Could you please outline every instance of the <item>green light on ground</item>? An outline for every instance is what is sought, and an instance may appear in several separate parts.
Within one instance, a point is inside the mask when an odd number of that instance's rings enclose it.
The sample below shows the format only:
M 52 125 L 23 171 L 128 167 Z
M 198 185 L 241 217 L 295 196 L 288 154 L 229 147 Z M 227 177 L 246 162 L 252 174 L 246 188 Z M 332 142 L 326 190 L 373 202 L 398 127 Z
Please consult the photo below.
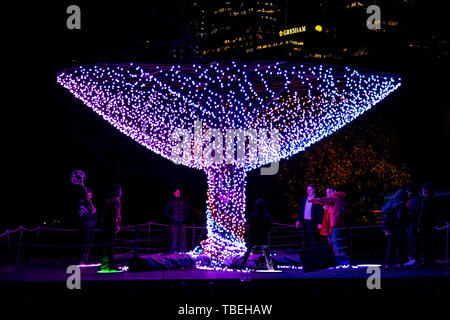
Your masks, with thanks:
M 101 271 L 97 271 L 97 273 L 120 273 L 124 271 L 121 270 L 99 270 Z

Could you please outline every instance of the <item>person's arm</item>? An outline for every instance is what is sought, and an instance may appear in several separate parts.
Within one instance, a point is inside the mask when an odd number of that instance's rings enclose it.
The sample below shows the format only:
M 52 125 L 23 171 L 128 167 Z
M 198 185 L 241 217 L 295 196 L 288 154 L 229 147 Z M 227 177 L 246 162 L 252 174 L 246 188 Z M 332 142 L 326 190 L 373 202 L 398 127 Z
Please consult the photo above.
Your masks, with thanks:
M 93 204 L 91 200 L 91 206 L 92 212 L 94 215 L 97 211 L 96 208 Z
M 78 207 L 78 213 L 79 217 L 81 217 L 87 214 L 88 212 L 88 210 L 80 203 Z
M 190 214 L 190 206 L 188 202 L 186 201 L 184 201 L 184 220 L 186 221 L 188 218 Z
M 173 215 L 172 217 L 173 212 L 172 201 L 170 200 L 166 203 L 165 210 L 165 214 L 169 219 L 172 223 L 173 219 Z
M 273 220 L 271 216 L 269 214 L 268 221 L 268 233 L 270 234 L 272 231 L 274 227 L 273 224 Z
M 303 197 L 300 204 L 300 205 L 298 209 L 298 212 L 297 221 L 301 222 L 302 220 L 302 215 L 304 211 L 305 205 L 305 201 Z
M 413 217 L 417 217 L 420 213 L 420 203 L 419 199 L 415 198 L 411 200 L 408 207 L 408 214 L 412 216 Z
M 317 224 L 317 228 L 320 229 L 321 229 L 322 225 L 322 223 L 324 215 L 324 211 L 322 206 L 319 206 L 317 210 L 317 217 L 318 219 Z
M 115 205 L 112 209 L 113 216 L 115 219 L 115 233 L 118 233 L 120 229 L 121 224 L 121 220 L 120 207 Z
M 419 234 L 422 230 L 423 232 L 423 226 L 425 219 L 427 219 L 426 215 L 428 210 L 428 199 L 424 198 L 421 204 L 417 227 L 417 231 Z
M 335 199 L 332 197 L 324 197 L 320 198 L 314 198 L 310 200 L 308 200 L 314 204 L 327 205 L 329 206 L 334 204 Z
M 296 228 L 298 229 L 302 227 L 303 216 L 305 205 L 306 198 L 302 198 L 302 200 L 299 207 L 298 212 L 298 214 L 296 224 Z

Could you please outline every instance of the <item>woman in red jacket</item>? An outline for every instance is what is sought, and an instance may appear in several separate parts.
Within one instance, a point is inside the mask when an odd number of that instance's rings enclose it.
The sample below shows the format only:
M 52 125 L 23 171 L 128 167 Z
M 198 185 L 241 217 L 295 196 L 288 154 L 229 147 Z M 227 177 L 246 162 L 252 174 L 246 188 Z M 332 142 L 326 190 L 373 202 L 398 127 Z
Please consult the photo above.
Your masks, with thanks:
M 321 234 L 327 236 L 329 244 L 332 244 L 336 257 L 344 264 L 348 264 L 348 258 L 346 252 L 346 247 L 345 243 L 346 241 L 345 230 L 339 229 L 344 227 L 344 216 L 345 204 L 344 199 L 346 195 L 343 191 L 336 191 L 336 187 L 329 187 L 327 190 L 327 197 L 321 198 L 314 198 L 310 202 L 320 204 L 327 207 L 325 216 L 323 222 L 322 220 Z M 339 244 L 336 240 L 340 240 Z
M 330 246 L 332 243 L 331 230 L 330 215 L 329 208 L 328 204 L 323 206 L 324 212 L 324 214 L 320 230 L 320 235 L 327 237 L 328 243 Z M 326 190 L 326 194 L 327 198 L 329 198 L 333 196 L 336 191 L 335 187 L 328 187 Z

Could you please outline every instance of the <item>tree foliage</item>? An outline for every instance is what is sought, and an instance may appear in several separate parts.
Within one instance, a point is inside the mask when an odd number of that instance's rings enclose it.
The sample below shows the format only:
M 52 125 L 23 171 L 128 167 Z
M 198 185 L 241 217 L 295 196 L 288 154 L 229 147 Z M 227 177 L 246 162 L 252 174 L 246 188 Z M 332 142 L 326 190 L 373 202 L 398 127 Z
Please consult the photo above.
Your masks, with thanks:
M 326 187 L 332 185 L 347 192 L 353 201 L 370 198 L 376 195 L 389 192 L 411 183 L 412 179 L 407 165 L 399 160 L 397 142 L 393 133 L 387 127 L 380 118 L 375 119 L 362 116 L 361 118 L 309 148 L 305 151 L 291 158 L 280 163 L 280 170 L 277 176 L 275 186 L 276 190 L 281 193 L 282 202 L 281 204 L 282 210 L 290 215 L 294 214 L 305 191 L 308 184 L 314 183 L 317 187 L 319 193 L 324 194 Z

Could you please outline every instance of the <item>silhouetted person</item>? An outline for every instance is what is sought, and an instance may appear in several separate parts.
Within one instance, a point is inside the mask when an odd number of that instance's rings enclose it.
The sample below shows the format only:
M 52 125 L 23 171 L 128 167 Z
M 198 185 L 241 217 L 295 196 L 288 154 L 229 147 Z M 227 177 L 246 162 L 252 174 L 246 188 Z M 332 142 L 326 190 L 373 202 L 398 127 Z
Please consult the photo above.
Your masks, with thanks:
M 249 237 L 247 245 L 247 250 L 241 263 L 239 267 L 241 268 L 245 267 L 250 256 L 255 247 L 260 247 L 265 257 L 266 262 L 266 266 L 268 270 L 273 270 L 273 266 L 269 250 L 269 235 L 273 228 L 272 217 L 265 210 L 265 203 L 263 199 L 258 199 L 255 203 L 256 211 L 250 215 L 248 220 L 249 228 Z
M 79 233 L 84 245 L 81 258 L 83 264 L 89 264 L 89 255 L 94 242 L 94 228 L 97 221 L 97 216 L 96 209 L 93 204 L 92 199 L 92 192 L 90 188 L 86 188 L 81 191 L 81 198 L 78 205 L 78 215 Z
M 321 224 L 323 219 L 323 209 L 321 205 L 316 203 L 312 203 L 311 201 L 315 196 L 316 189 L 314 184 L 310 184 L 307 188 L 307 196 L 303 197 L 300 204 L 296 225 L 297 229 L 302 229 L 304 236 L 305 247 L 315 247 L 317 240 L 317 234 L 321 228 Z
M 434 264 L 433 257 L 433 249 L 432 232 L 435 215 L 435 210 L 434 198 L 432 190 L 432 187 L 430 183 L 426 183 L 421 186 L 423 198 L 421 204 L 421 208 L 418 221 L 418 228 L 417 230 L 421 238 L 422 242 L 423 258 L 424 259 L 423 266 L 429 266 Z
M 102 221 L 103 219 L 103 238 L 105 245 L 105 250 L 104 255 L 102 261 L 102 271 L 119 271 L 116 267 L 114 255 L 114 251 L 116 236 L 120 229 L 121 221 L 121 200 L 122 190 L 119 184 L 116 183 L 109 186 L 109 190 L 107 198 L 104 207 Z
M 410 260 L 403 265 L 407 266 L 412 266 L 417 264 L 417 230 L 418 220 L 420 212 L 421 206 L 421 200 L 419 195 L 414 186 L 410 186 L 406 188 L 406 190 L 408 196 L 408 200 L 406 205 L 407 209 L 407 236 L 410 255 Z
M 390 200 L 386 202 L 382 209 L 382 224 L 383 230 L 387 238 L 387 245 L 385 261 L 385 269 L 390 268 L 393 255 L 395 258 L 396 266 L 400 267 L 401 262 L 400 241 L 400 235 L 402 227 L 402 221 L 406 213 L 406 206 L 407 196 L 405 190 L 402 188 L 397 191 Z
M 185 225 L 186 221 L 190 214 L 190 208 L 189 203 L 185 200 L 181 198 L 181 193 L 179 189 L 175 189 L 173 196 L 175 196 L 167 202 L 165 209 L 165 213 L 169 218 L 172 224 L 171 229 L 172 236 L 171 247 L 171 252 L 186 252 L 186 236 Z

